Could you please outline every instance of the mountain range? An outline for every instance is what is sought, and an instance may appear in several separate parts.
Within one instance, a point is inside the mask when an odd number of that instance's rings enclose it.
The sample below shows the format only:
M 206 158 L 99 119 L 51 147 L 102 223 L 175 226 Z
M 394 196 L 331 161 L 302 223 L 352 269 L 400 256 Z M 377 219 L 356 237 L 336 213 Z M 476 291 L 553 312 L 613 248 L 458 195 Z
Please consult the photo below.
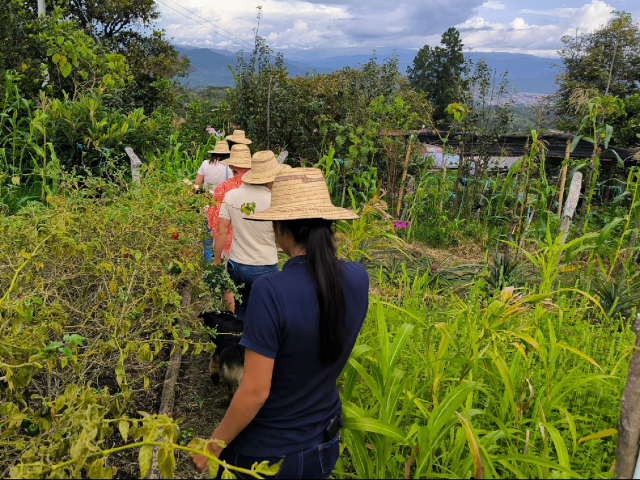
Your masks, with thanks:
M 516 91 L 534 94 L 547 94 L 556 92 L 555 80 L 560 68 L 554 64 L 554 59 L 530 55 L 495 52 L 474 52 L 465 54 L 465 58 L 469 56 L 474 63 L 484 57 L 490 69 L 494 70 L 499 74 L 507 70 L 509 82 Z M 189 76 L 180 80 L 185 86 L 195 88 L 209 86 L 232 86 L 234 82 L 232 73 L 229 67 L 235 68 L 237 54 L 227 50 L 219 50 L 178 45 L 176 47 L 180 54 L 190 59 L 193 71 Z M 293 59 L 285 58 L 285 65 L 291 76 L 318 73 L 327 73 L 347 66 L 352 67 L 368 62 L 372 55 L 359 54 L 355 55 L 322 57 L 311 52 L 303 55 L 299 54 Z M 417 51 L 407 49 L 403 50 L 375 52 L 378 62 L 394 54 L 397 56 L 400 70 L 403 74 L 412 63 Z

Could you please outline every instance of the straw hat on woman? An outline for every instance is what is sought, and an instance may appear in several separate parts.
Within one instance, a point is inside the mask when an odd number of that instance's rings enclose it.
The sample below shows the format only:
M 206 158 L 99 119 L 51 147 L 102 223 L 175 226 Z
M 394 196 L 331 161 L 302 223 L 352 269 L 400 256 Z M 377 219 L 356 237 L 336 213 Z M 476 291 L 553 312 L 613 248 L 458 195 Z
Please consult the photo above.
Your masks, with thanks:
M 233 146 L 230 151 L 230 158 L 219 163 L 230 167 L 233 173 L 233 177 L 219 185 L 215 190 L 213 196 L 213 204 L 207 211 L 208 226 L 211 232 L 215 248 L 215 236 L 218 228 L 220 208 L 226 194 L 230 191 L 239 187 L 242 183 L 242 178 L 251 169 L 251 154 L 249 148 L 245 145 L 239 144 Z M 223 254 L 227 257 L 232 243 L 232 229 L 229 230 L 224 243 Z
M 361 264 L 338 260 L 333 242 L 332 225 L 334 221 L 358 218 L 353 212 L 333 206 L 322 174 L 318 169 L 298 168 L 281 171 L 274 180 L 270 208 L 249 217 L 256 221 L 272 221 L 277 242 L 290 258 L 281 271 L 258 279 L 253 286 L 240 343 L 246 349 L 243 379 L 225 417 L 211 437 L 227 444 L 224 451 L 218 442 L 209 442 L 208 448 L 212 454 L 241 468 L 250 468 L 256 461 L 281 462 L 279 478 L 329 478 L 338 458 L 341 403 L 336 386 L 336 381 L 354 346 L 368 309 L 368 274 Z M 194 461 L 200 470 L 207 469 L 207 458 L 196 456 Z
M 232 146 L 235 144 L 251 145 L 252 141 L 246 138 L 244 130 L 235 130 L 232 135 L 226 137 L 227 142 Z

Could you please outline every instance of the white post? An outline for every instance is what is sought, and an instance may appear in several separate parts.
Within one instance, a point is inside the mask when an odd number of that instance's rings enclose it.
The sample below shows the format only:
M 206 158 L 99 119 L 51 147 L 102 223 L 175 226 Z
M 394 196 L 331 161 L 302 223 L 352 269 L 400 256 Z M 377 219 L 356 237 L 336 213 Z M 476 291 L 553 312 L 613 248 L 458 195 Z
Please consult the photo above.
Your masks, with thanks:
M 562 234 L 562 243 L 564 243 L 567 237 L 573 216 L 574 216 L 578 201 L 579 201 L 582 182 L 582 172 L 576 172 L 573 176 L 569 192 L 562 216 L 560 226 L 560 230 Z
M 38 12 L 38 16 L 46 16 L 46 9 L 45 0 L 38 0 L 37 3 Z
M 140 176 L 138 168 L 142 163 L 138 156 L 136 155 L 131 147 L 126 147 L 125 150 L 130 159 L 130 163 L 132 176 L 132 183 L 139 186 L 140 184 Z

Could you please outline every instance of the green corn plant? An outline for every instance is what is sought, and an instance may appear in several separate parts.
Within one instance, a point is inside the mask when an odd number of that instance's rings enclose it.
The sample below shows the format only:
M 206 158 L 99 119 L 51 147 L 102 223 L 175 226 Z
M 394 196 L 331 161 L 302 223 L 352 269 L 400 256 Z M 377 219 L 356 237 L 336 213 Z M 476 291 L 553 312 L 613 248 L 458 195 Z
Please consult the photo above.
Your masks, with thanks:
M 395 476 L 396 472 L 389 472 L 389 461 L 393 452 L 393 442 L 403 441 L 407 435 L 399 426 L 404 416 L 400 407 L 402 393 L 410 380 L 406 371 L 396 367 L 399 357 L 414 327 L 408 324 L 402 325 L 391 344 L 382 306 L 378 305 L 377 310 L 378 331 L 380 344 L 377 350 L 363 344 L 356 348 L 343 372 L 344 388 L 342 393 L 344 425 L 343 438 L 346 447 L 351 453 L 355 470 L 363 478 L 387 478 L 388 472 Z M 354 399 L 354 391 L 357 385 L 358 377 L 362 378 L 364 384 L 373 397 L 373 405 L 367 405 Z M 365 441 L 365 434 L 376 453 L 374 461 L 369 457 Z

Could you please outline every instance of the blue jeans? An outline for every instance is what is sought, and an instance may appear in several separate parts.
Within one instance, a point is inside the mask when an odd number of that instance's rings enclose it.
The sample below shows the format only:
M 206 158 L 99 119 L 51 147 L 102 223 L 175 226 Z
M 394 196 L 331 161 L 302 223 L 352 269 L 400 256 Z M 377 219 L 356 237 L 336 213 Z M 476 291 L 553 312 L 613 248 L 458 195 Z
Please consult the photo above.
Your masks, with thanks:
M 237 454 L 233 447 L 233 443 L 223 450 L 220 459 L 234 466 L 246 469 L 250 469 L 253 464 L 257 462 L 268 461 L 270 465 L 282 461 L 279 472 L 274 476 L 264 477 L 270 479 L 326 479 L 331 475 L 338 459 L 340 446 L 339 434 L 332 441 L 286 455 L 274 457 L 250 457 Z M 253 478 L 234 472 L 238 478 Z M 218 479 L 222 475 L 222 467 L 218 474 Z
M 266 274 L 278 272 L 278 264 L 272 265 L 262 266 L 244 265 L 230 260 L 227 265 L 227 271 L 233 281 L 236 285 L 243 285 L 239 290 L 241 303 L 236 303 L 235 310 L 235 314 L 239 320 L 244 320 L 246 313 L 249 298 L 253 284 L 258 278 Z
M 205 231 L 203 240 L 204 250 L 204 263 L 208 264 L 212 263 L 213 259 L 213 243 L 212 230 L 208 226 L 208 222 L 205 218 Z

